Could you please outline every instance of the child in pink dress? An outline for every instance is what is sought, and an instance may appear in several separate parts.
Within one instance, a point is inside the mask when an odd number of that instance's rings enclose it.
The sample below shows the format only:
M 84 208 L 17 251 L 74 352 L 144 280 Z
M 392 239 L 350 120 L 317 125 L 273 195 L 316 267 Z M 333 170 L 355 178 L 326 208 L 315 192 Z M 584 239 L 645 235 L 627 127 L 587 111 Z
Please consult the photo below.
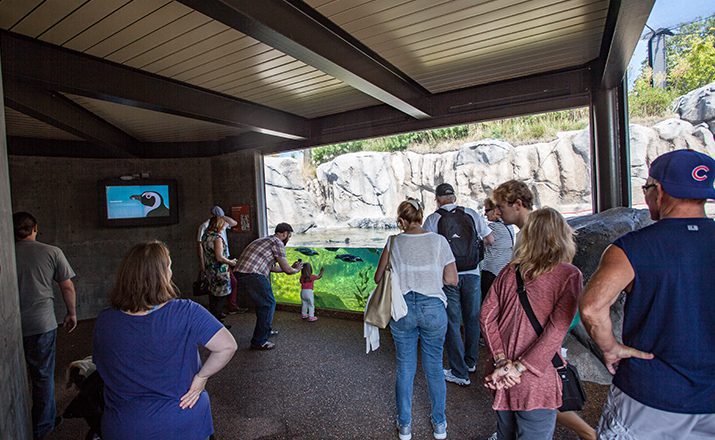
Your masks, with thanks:
M 304 263 L 300 279 L 301 286 L 302 318 L 312 322 L 317 321 L 318 318 L 314 316 L 315 309 L 314 302 L 314 294 L 313 290 L 314 286 L 314 281 L 322 278 L 324 272 L 324 268 L 321 268 L 317 276 L 313 274 L 311 263 Z

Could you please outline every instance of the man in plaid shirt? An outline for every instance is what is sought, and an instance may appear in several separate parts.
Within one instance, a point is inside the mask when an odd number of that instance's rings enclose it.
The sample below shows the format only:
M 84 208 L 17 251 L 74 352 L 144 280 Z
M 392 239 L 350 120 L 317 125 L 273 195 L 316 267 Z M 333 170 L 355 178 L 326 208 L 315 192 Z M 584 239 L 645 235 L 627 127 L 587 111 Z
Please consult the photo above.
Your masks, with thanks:
M 301 271 L 303 264 L 297 260 L 292 266 L 287 262 L 285 246 L 292 235 L 293 229 L 288 223 L 280 223 L 276 226 L 274 235 L 257 239 L 250 243 L 240 255 L 235 270 L 239 288 L 252 299 L 255 305 L 257 319 L 251 343 L 251 349 L 264 350 L 274 349 L 275 344 L 268 340 L 269 336 L 278 333 L 271 329 L 276 303 L 269 278 L 270 272 L 282 272 L 288 274 L 295 274 Z

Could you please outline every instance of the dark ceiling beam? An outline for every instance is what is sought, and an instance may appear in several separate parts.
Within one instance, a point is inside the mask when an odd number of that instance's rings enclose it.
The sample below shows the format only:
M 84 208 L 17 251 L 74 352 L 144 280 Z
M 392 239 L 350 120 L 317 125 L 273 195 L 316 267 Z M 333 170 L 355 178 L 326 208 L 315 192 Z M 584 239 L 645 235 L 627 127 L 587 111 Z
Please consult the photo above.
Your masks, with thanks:
M 200 12 L 326 73 L 378 100 L 414 118 L 421 119 L 429 118 L 432 114 L 429 102 L 429 92 L 409 77 L 336 25 L 300 0 L 178 0 L 182 3 Z
M 24 83 L 13 80 L 6 77 L 4 84 L 4 91 L 5 103 L 10 107 L 20 112 L 93 143 L 114 157 L 136 157 L 141 155 L 137 140 L 116 127 L 57 92 L 52 92 Z
M 36 156 L 78 158 L 102 158 L 109 159 L 117 157 L 105 149 L 97 148 L 96 143 L 85 141 L 48 139 L 40 138 L 32 138 L 13 136 L 8 136 L 7 141 L 8 155 Z
M 575 69 L 539 74 L 496 83 L 477 86 L 433 95 L 433 117 L 428 120 L 415 120 L 384 105 L 313 119 L 311 131 L 313 135 L 310 139 L 298 141 L 279 140 L 253 133 L 238 136 L 238 144 L 243 148 L 255 148 L 266 153 L 271 153 L 315 146 L 390 135 L 407 132 L 540 113 L 584 106 L 588 106 L 591 83 L 590 71 L 586 66 Z
M 611 89 L 619 86 L 623 78 L 634 51 L 654 4 L 656 0 L 611 0 L 607 17 L 599 56 L 594 63 L 593 72 L 593 86 L 597 89 Z
M 258 132 L 289 139 L 303 139 L 309 137 L 308 120 L 295 115 L 208 90 L 94 57 L 82 54 L 2 30 L 0 36 L 3 75 L 38 85 L 47 89 L 61 91 L 108 101 L 230 126 L 246 128 Z
M 592 74 L 587 66 L 574 69 L 540 74 L 496 83 L 472 87 L 433 95 L 435 115 L 429 120 L 416 120 L 386 105 L 377 106 L 311 120 L 313 136 L 303 140 L 279 139 L 275 137 L 255 132 L 247 133 L 217 141 L 170 143 L 141 143 L 142 157 L 153 158 L 209 157 L 244 150 L 254 150 L 267 154 L 313 147 L 328 144 L 435 128 L 567 109 L 588 105 Z M 60 152 L 62 145 L 58 143 L 52 149 L 42 147 L 43 140 L 38 140 L 36 146 L 30 141 L 18 141 L 10 142 L 11 154 L 70 156 L 78 149 L 77 143 L 66 143 L 67 153 Z M 29 153 L 22 153 L 20 145 L 35 148 Z

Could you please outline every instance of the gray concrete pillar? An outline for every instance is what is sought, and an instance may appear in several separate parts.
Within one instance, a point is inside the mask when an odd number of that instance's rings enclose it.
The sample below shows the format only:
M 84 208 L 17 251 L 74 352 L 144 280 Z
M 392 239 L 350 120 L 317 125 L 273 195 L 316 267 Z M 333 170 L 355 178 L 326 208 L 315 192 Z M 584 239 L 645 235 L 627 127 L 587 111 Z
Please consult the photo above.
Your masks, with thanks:
M 12 222 L 12 210 L 6 136 L 4 107 L 0 106 L 0 309 L 0 389 L 0 436 L 4 439 L 28 439 L 32 437 L 28 392 L 28 385 L 23 351 L 14 245 L 14 238 Z M 4 102 L 1 77 L 0 73 L 0 102 Z
M 599 89 L 591 92 L 590 120 L 592 169 L 592 186 L 593 208 L 594 212 L 601 212 L 614 207 L 630 206 L 630 174 L 627 111 L 627 104 L 623 82 L 620 87 L 611 89 Z

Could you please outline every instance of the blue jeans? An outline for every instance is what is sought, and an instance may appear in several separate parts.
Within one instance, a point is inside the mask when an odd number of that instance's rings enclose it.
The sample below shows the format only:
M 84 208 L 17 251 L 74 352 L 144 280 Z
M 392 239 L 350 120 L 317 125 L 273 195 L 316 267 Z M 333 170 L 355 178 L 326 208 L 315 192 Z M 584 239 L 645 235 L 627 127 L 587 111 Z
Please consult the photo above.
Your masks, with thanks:
M 44 437 L 53 431 L 55 423 L 56 409 L 54 390 L 54 377 L 56 345 L 55 346 L 57 329 L 44 333 L 23 337 L 23 343 L 26 363 L 29 371 L 32 387 L 32 414 L 33 436 L 36 439 Z
M 276 302 L 274 297 L 269 279 L 265 275 L 250 273 L 236 273 L 239 289 L 242 289 L 253 302 L 255 306 L 256 323 L 251 341 L 251 346 L 260 346 L 269 340 L 269 338 L 276 306 Z
M 448 327 L 446 339 L 446 349 L 449 366 L 454 376 L 464 379 L 468 379 L 468 368 L 476 365 L 478 356 L 480 329 L 479 316 L 481 303 L 480 298 L 480 276 L 475 274 L 464 274 L 459 276 L 458 286 L 443 286 L 448 302 L 447 310 L 448 318 Z M 464 342 L 462 339 L 460 326 L 464 323 Z
M 396 350 L 396 399 L 398 423 L 403 426 L 410 424 L 412 419 L 411 415 L 414 377 L 416 372 L 418 340 L 421 340 L 422 360 L 422 365 L 427 383 L 432 409 L 432 420 L 436 425 L 446 422 L 445 410 L 446 394 L 446 385 L 442 368 L 443 347 L 447 328 L 447 316 L 443 302 L 435 297 L 430 297 L 414 292 L 410 292 L 404 295 L 409 313 L 398 321 L 390 320 L 390 327 Z

